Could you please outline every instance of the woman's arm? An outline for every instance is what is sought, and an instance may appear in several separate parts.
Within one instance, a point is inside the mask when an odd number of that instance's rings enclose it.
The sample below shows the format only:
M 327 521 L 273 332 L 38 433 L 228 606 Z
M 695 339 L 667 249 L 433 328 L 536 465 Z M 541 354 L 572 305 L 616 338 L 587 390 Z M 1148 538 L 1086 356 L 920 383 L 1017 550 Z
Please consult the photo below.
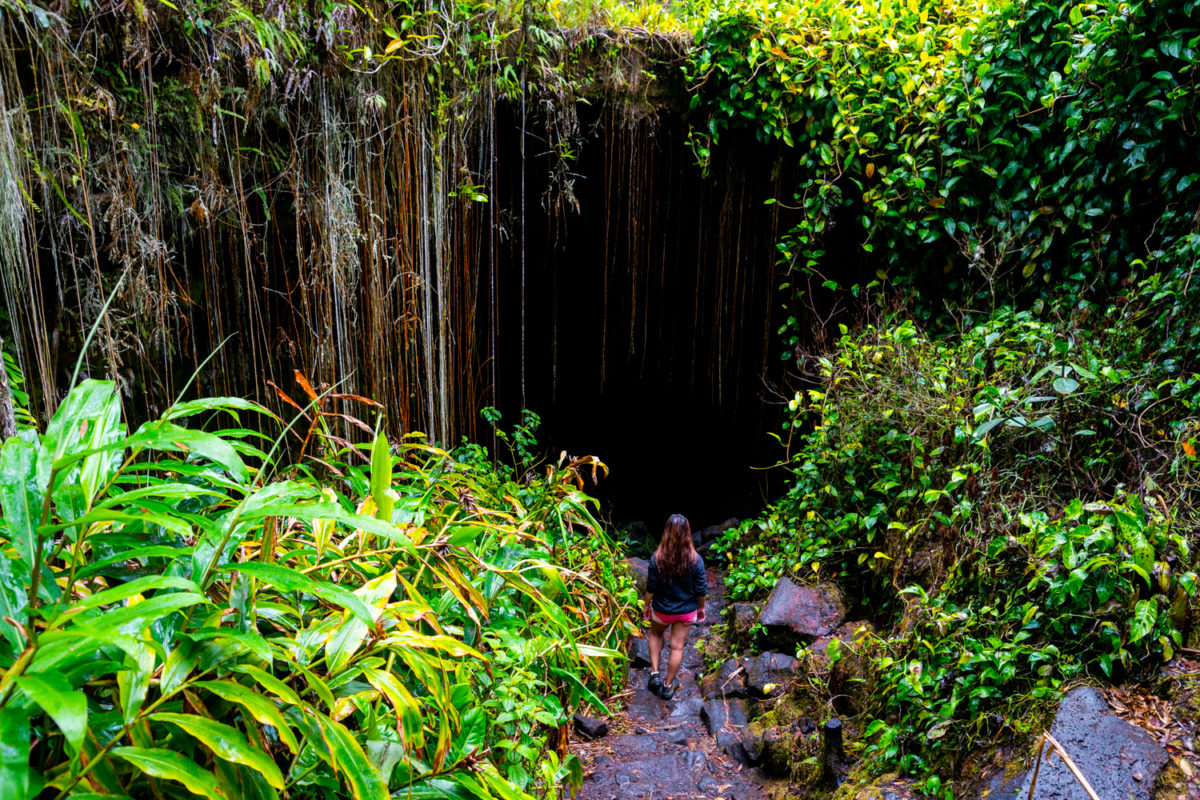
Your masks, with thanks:
M 648 590 L 644 595 L 643 619 L 650 622 L 651 616 L 651 607 L 653 596 Z

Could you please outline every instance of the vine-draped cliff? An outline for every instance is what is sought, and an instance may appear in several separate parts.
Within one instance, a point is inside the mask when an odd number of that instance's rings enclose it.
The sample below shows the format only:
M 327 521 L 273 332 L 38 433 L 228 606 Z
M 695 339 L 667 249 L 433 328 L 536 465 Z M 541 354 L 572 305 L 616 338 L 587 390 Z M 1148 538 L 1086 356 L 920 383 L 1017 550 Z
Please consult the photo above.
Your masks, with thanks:
M 131 6 L 115 3 L 68 5 L 61 15 L 18 4 L 4 8 L 0 179 L 4 184 L 3 288 L 21 362 L 32 381 L 36 413 L 48 415 L 107 296 L 113 301 L 85 357 L 91 373 L 117 375 L 136 413 L 154 414 L 210 355 L 198 378 L 203 391 L 277 401 L 270 384 L 295 395 L 294 369 L 318 388 L 370 396 L 391 410 L 395 431 L 423 430 L 442 443 L 474 432 L 479 406 L 533 407 L 550 417 L 564 404 L 584 413 L 663 396 L 659 416 L 686 399 L 707 414 L 752 410 L 747 424 L 758 425 L 772 359 L 779 208 L 761 205 L 787 188 L 777 146 L 759 147 L 701 174 L 680 116 L 679 37 L 531 30 L 529 19 L 393 6 L 220 5 L 190 3 Z M 569 434 L 578 415 L 563 414 L 557 426 Z

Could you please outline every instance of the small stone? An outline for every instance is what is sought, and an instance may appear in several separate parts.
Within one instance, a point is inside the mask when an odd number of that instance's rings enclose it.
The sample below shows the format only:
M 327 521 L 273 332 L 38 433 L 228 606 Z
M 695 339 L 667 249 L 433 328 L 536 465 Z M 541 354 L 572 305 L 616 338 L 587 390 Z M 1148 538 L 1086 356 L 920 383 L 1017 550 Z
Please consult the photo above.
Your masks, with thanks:
M 1135 781 L 1142 782 L 1145 780 L 1145 773 L 1139 770 L 1134 772 L 1132 776 Z
M 721 785 L 713 778 L 709 776 L 706 776 L 701 778 L 697 786 L 697 789 L 702 792 L 708 794 L 718 794 Z
M 745 663 L 746 678 L 745 683 L 750 694 L 759 698 L 773 697 L 782 694 L 796 672 L 798 661 L 794 658 L 782 653 L 766 652 L 754 658 L 747 659 Z
M 703 752 L 696 750 L 688 750 L 684 757 L 685 764 L 689 771 L 697 771 L 703 767 L 706 762 L 706 758 Z
M 646 638 L 637 638 L 632 640 L 630 651 L 631 666 L 636 668 L 650 666 L 649 646 Z
M 620 773 L 615 776 L 616 781 L 619 785 L 624 786 L 628 785 L 631 781 L 630 776 Z
M 675 744 L 686 746 L 688 740 L 686 735 L 679 727 L 665 732 L 665 738 L 669 741 Z
M 574 726 L 577 733 L 589 739 L 597 739 L 606 736 L 609 732 L 609 727 L 607 723 L 601 720 L 589 717 L 579 714 L 574 714 Z

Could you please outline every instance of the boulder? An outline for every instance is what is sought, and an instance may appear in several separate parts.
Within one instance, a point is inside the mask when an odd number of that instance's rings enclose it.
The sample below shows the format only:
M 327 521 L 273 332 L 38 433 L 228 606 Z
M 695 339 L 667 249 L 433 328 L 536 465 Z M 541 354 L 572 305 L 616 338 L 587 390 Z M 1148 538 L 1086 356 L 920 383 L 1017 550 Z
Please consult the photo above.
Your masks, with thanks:
M 1099 690 L 1093 687 L 1080 687 L 1071 691 L 1060 706 L 1050 731 L 1100 797 L 1145 800 L 1152 798 L 1156 781 L 1168 759 L 1167 751 L 1147 733 L 1114 715 Z M 1037 800 L 1087 800 L 1088 796 L 1060 757 L 1044 755 L 1032 797 Z M 1031 767 L 1017 796 L 1023 798 L 1028 797 L 1032 778 Z
M 753 765 L 761 765 L 765 773 L 772 777 L 781 778 L 790 776 L 792 755 L 791 748 L 792 735 L 787 731 L 771 727 L 765 729 L 752 724 L 743 733 L 741 737 L 742 747 Z
M 744 701 L 737 699 L 713 699 L 705 702 L 701 712 L 701 717 L 710 735 L 715 735 L 724 730 L 744 727 L 747 723 L 747 713 Z
M 609 727 L 607 723 L 601 720 L 576 713 L 574 716 L 574 728 L 577 733 L 589 739 L 597 739 L 606 736 L 609 732 Z
M 772 591 L 759 617 L 769 639 L 782 644 L 810 643 L 836 629 L 845 619 L 845 607 L 840 592 L 834 587 L 822 586 L 797 585 L 786 578 L 781 578 Z
M 631 573 L 640 599 L 645 594 L 648 577 L 648 560 L 640 558 L 632 557 L 624 560 Z
M 731 518 L 719 524 L 710 526 L 693 532 L 693 543 L 697 550 L 702 550 L 706 549 L 718 538 L 724 533 L 729 530 L 736 527 L 739 523 L 738 518 Z
M 793 657 L 781 653 L 767 652 L 745 660 L 745 685 L 750 696 L 760 698 L 774 697 L 783 693 L 795 675 L 799 662 Z
M 716 671 L 705 676 L 701 683 L 701 694 L 706 700 L 725 697 L 746 697 L 742 666 L 738 659 L 731 658 L 721 664 Z

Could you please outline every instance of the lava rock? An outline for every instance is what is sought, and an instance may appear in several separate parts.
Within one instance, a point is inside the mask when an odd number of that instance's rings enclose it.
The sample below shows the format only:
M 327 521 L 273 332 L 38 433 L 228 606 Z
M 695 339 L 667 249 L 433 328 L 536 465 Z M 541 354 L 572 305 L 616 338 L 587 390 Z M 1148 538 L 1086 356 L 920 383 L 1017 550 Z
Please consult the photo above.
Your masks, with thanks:
M 799 662 L 793 657 L 781 653 L 768 652 L 745 660 L 745 685 L 751 696 L 762 698 L 773 697 L 783 693 L 787 685 L 794 676 Z
M 650 664 L 649 647 L 646 638 L 637 638 L 632 640 L 629 654 L 631 661 L 631 666 L 635 667 L 648 667 Z
M 752 765 L 760 765 L 767 774 L 773 777 L 789 777 L 791 772 L 791 754 L 788 746 L 791 741 L 790 733 L 774 728 L 762 729 L 751 725 L 742 732 L 740 739 L 744 752 Z
M 705 676 L 701 683 L 701 694 L 706 700 L 723 697 L 746 697 L 742 666 L 738 659 L 732 658 L 722 663 L 716 671 Z
M 730 605 L 727 614 L 727 621 L 735 635 L 742 637 L 746 636 L 757 621 L 759 610 L 755 605 L 747 603 L 735 603 Z
M 625 563 L 632 574 L 639 598 L 645 595 L 648 578 L 648 560 L 640 558 L 632 557 L 625 559 Z
M 786 644 L 799 642 L 810 643 L 834 630 L 845 618 L 845 606 L 840 593 L 836 588 L 825 586 L 798 586 L 786 578 L 781 578 L 774 588 L 759 617 L 759 621 L 764 627 L 769 638 L 774 641 Z
M 705 702 L 701 712 L 701 717 L 710 735 L 714 735 L 728 728 L 741 728 L 747 724 L 747 712 L 745 702 L 739 699 L 713 699 Z
M 719 524 L 707 527 L 693 532 L 693 542 L 696 549 L 701 550 L 707 549 L 712 543 L 724 533 L 729 530 L 736 527 L 739 523 L 738 518 L 731 518 Z
M 693 717 L 698 717 L 701 713 L 703 705 L 703 699 L 696 697 L 692 697 L 685 700 L 681 700 L 676 703 L 670 714 L 670 718 Z
M 706 762 L 706 757 L 703 752 L 696 750 L 688 750 L 684 757 L 685 765 L 689 771 L 695 772 L 701 770 L 704 766 Z
M 606 736 L 609 732 L 609 727 L 607 723 L 601 720 L 579 714 L 574 714 L 574 727 L 577 733 L 589 739 L 597 739 Z
M 752 764 L 756 765 L 761 762 L 765 743 L 765 731 L 755 725 L 751 725 L 743 730 L 740 737 L 744 750 Z
M 1080 687 L 1071 691 L 1060 706 L 1050 733 L 1062 746 L 1101 798 L 1118 798 L 1134 800 L 1150 800 L 1159 774 L 1168 761 L 1168 752 L 1147 733 L 1114 715 L 1099 690 L 1092 687 Z M 1033 796 L 1034 800 L 1085 800 L 1088 796 L 1059 757 L 1043 757 Z M 1017 796 L 1028 797 L 1032 773 L 1031 769 Z
M 616 775 L 615 779 L 617 783 L 622 786 L 628 785 L 631 781 L 630 776 L 622 773 Z
M 718 747 L 733 761 L 744 766 L 752 766 L 753 762 L 743 746 L 740 735 L 731 731 L 721 731 L 715 736 Z
M 720 793 L 720 783 L 710 776 L 705 776 L 698 782 L 697 787 L 698 791 L 707 794 L 711 794 L 715 795 Z
M 686 746 L 688 740 L 685 732 L 679 728 L 666 730 L 663 737 L 668 741 L 679 745 Z
M 791 739 L 787 733 L 776 729 L 769 729 L 763 733 L 763 747 L 761 761 L 762 768 L 770 777 L 782 778 L 790 776 L 792 767 L 792 754 L 789 746 Z

